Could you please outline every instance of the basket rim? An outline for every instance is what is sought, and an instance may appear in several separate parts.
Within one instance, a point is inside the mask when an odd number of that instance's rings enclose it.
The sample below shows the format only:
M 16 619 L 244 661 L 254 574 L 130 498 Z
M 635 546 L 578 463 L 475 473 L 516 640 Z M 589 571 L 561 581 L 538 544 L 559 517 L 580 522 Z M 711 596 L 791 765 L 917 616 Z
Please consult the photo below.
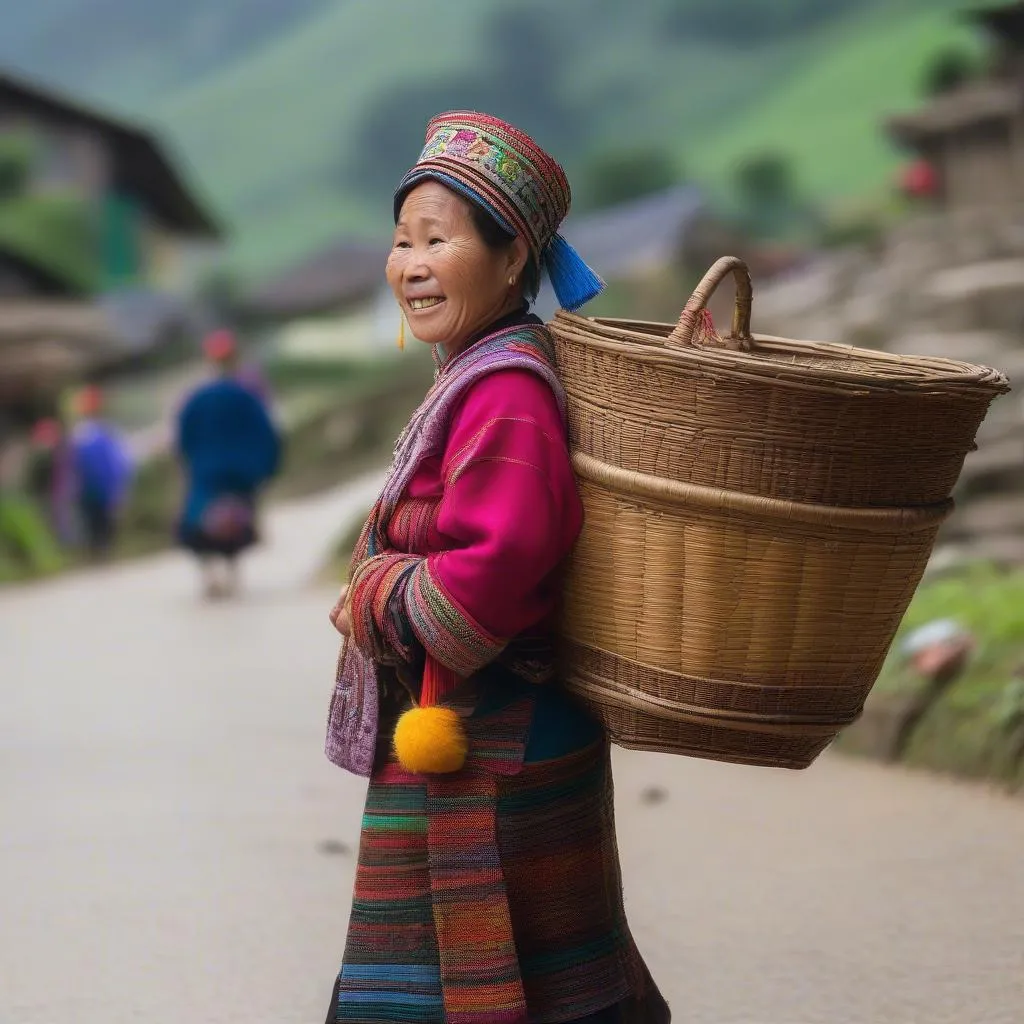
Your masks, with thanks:
M 661 322 L 614 318 L 586 317 L 559 309 L 548 325 L 556 340 L 575 341 L 615 355 L 660 365 L 745 376 L 782 385 L 817 386 L 830 390 L 855 388 L 866 391 L 919 392 L 976 389 L 993 398 L 1010 390 L 1008 378 L 993 367 L 940 357 L 902 355 L 831 342 L 795 340 L 760 334 L 751 335 L 767 354 L 790 356 L 819 354 L 837 364 L 827 368 L 780 360 L 759 359 L 756 352 L 751 353 L 707 346 L 669 347 L 658 342 L 663 334 L 666 339 L 675 326 Z M 918 374 L 889 374 L 840 368 L 841 364 L 914 369 Z M 649 328 L 649 334 L 636 328 Z
M 674 480 L 618 467 L 579 450 L 571 453 L 572 467 L 579 477 L 628 497 L 640 497 L 674 505 L 680 504 L 720 512 L 736 512 L 759 519 L 785 519 L 809 525 L 850 529 L 869 533 L 900 534 L 921 532 L 936 528 L 954 509 L 953 498 L 931 505 L 896 507 L 849 507 L 801 502 Z

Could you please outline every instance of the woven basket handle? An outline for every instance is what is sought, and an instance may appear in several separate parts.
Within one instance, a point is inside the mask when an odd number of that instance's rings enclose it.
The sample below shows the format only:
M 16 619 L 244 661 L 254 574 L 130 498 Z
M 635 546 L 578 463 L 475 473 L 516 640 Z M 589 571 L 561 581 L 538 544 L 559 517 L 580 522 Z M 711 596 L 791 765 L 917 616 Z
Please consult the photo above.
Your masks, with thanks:
M 732 272 L 736 287 L 736 296 L 731 333 L 713 346 L 749 352 L 753 345 L 750 327 L 752 304 L 752 285 L 749 270 L 745 262 L 737 257 L 723 257 L 716 262 L 703 277 L 683 309 L 677 325 L 666 340 L 666 346 L 673 348 L 698 347 L 695 338 L 702 311 L 706 308 L 707 301 L 722 281 Z

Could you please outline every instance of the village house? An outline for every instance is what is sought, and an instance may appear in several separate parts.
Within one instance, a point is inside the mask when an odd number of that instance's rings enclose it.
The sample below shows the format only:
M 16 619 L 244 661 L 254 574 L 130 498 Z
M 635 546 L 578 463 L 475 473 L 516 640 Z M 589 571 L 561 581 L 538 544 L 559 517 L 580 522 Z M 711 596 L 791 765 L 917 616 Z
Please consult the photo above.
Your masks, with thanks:
M 53 380 L 78 376 L 107 361 L 159 346 L 185 322 L 189 307 L 188 295 L 218 253 L 223 230 L 164 150 L 162 143 L 146 129 L 101 112 L 22 78 L 0 71 L 0 371 L 0 403 L 8 404 L 31 392 L 49 389 Z
M 18 140 L 27 146 L 30 160 L 24 199 L 83 204 L 87 215 L 88 240 L 92 245 L 93 267 L 70 267 L 30 243 L 19 223 L 7 224 L 13 216 L 41 221 L 46 229 L 58 215 L 44 202 L 37 204 L 37 213 L 12 215 L 13 197 L 6 197 L 0 210 L 0 278 L 9 293 L 17 285 L 33 294 L 59 292 L 82 294 L 122 286 L 146 286 L 164 290 L 184 290 L 193 284 L 195 271 L 216 247 L 223 230 L 166 154 L 163 145 L 146 129 L 88 107 L 23 79 L 0 71 L 0 141 Z M 86 263 L 87 247 L 78 239 L 81 250 L 79 263 Z
M 934 184 L 929 178 L 929 190 L 940 205 L 950 210 L 1018 202 L 1024 198 L 1024 1 L 971 9 L 962 16 L 980 28 L 987 37 L 989 53 L 984 74 L 970 77 L 957 87 L 938 95 L 919 110 L 890 118 L 885 126 L 892 140 L 920 158 L 934 176 Z
M 161 346 L 182 334 L 191 312 L 190 292 L 219 252 L 223 230 L 154 136 L 146 129 L 89 107 L 18 76 L 0 70 L 0 436 L 22 415 L 29 415 L 40 399 L 72 380 Z
M 242 298 L 241 311 L 250 319 L 280 323 L 281 348 L 293 356 L 320 358 L 343 352 L 369 355 L 395 347 L 401 313 L 383 278 L 388 244 L 343 239 L 264 281 Z M 677 267 L 691 232 L 708 214 L 703 198 L 696 188 L 683 184 L 604 209 L 569 218 L 564 228 L 565 236 L 607 281 L 627 285 L 634 283 L 642 291 L 644 280 Z M 534 310 L 545 319 L 552 317 L 558 305 L 549 283 L 545 279 Z

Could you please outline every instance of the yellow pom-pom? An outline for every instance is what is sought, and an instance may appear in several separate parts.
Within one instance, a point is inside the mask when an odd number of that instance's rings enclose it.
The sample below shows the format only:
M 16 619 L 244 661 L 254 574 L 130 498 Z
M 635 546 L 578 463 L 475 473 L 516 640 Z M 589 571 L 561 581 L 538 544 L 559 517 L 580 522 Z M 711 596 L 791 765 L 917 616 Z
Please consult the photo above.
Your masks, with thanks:
M 468 751 L 468 739 L 459 715 L 453 709 L 437 706 L 411 708 L 401 716 L 396 726 L 393 739 L 395 752 L 402 766 L 408 771 L 418 774 L 445 774 L 459 771 L 464 765 Z

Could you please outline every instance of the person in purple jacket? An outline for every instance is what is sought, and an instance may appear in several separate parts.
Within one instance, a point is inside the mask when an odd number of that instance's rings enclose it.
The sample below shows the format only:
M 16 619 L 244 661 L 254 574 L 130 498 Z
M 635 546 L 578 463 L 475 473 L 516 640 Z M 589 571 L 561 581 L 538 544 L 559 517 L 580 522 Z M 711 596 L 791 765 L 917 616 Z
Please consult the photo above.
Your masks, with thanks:
M 92 386 L 86 388 L 78 395 L 75 410 L 78 417 L 71 434 L 71 442 L 78 494 L 78 506 L 86 549 L 92 558 L 102 560 L 109 556 L 115 542 L 119 515 L 128 493 L 133 474 L 132 460 L 126 444 L 115 429 L 102 418 L 103 395 L 99 388 Z

